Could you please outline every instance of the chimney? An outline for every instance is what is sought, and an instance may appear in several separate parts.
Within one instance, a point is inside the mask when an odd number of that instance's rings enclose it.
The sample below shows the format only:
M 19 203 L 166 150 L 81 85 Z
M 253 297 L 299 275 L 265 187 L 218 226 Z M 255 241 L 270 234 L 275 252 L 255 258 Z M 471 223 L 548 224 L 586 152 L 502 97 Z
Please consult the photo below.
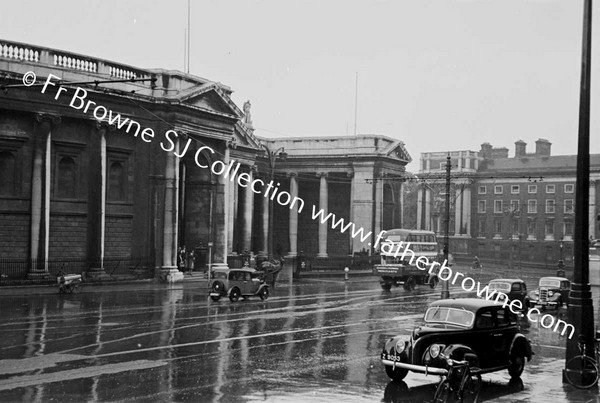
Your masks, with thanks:
M 481 144 L 481 148 L 480 153 L 484 160 L 487 160 L 492 158 L 492 146 L 491 144 L 486 142 L 486 143 Z
M 524 157 L 526 156 L 526 145 L 527 145 L 524 141 L 520 140 L 519 140 L 515 142 L 515 158 Z
M 550 156 L 551 154 L 551 144 L 548 140 L 539 138 L 535 143 L 536 143 L 536 156 Z

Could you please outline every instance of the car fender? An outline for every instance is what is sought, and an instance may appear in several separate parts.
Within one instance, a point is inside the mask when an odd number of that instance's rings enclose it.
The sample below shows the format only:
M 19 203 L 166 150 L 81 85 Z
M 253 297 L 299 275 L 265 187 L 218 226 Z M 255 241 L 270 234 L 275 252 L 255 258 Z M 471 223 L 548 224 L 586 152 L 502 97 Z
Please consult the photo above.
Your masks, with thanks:
M 265 288 L 269 289 L 269 285 L 265 283 L 266 284 L 261 284 L 258 289 L 257 288 L 256 294 L 258 294 Z
M 384 351 L 386 354 L 390 354 L 392 350 L 393 348 L 395 352 L 395 347 L 396 343 L 400 340 L 404 340 L 407 341 L 410 336 L 400 335 L 398 335 L 386 340 L 384 347 Z M 403 351 L 406 352 L 407 348 Z
M 474 350 L 470 347 L 466 345 L 462 344 L 450 344 L 443 349 L 443 354 L 446 356 L 458 361 L 463 360 L 467 360 L 471 366 L 479 367 L 479 359 L 477 355 Z
M 514 336 L 511 342 L 509 353 L 511 357 L 517 355 L 521 355 L 526 356 L 529 362 L 532 357 L 533 353 L 530 342 L 524 335 L 519 333 Z
M 229 296 L 231 292 L 234 288 L 238 288 L 238 289 L 240 292 L 241 294 L 241 290 L 238 286 L 234 285 L 235 286 L 230 287 L 228 291 L 227 292 L 227 296 Z

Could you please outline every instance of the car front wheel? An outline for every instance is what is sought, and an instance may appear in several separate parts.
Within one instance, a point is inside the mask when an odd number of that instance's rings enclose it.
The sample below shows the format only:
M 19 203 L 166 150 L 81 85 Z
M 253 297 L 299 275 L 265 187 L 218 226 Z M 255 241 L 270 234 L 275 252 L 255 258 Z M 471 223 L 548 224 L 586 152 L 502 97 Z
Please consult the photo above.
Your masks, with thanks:
M 392 284 L 387 282 L 381 284 L 381 288 L 385 291 L 390 291 L 392 286 Z
M 509 374 L 512 378 L 516 378 L 520 377 L 524 369 L 525 363 L 525 357 L 521 356 L 515 356 L 511 358 L 511 360 L 508 369 Z
M 402 368 L 395 368 L 395 369 L 391 366 L 386 365 L 385 368 L 386 373 L 390 379 L 391 379 L 398 382 L 402 381 L 406 376 L 408 372 L 408 369 Z
M 236 287 L 230 291 L 229 298 L 231 302 L 236 302 L 238 301 L 241 294 L 239 289 Z

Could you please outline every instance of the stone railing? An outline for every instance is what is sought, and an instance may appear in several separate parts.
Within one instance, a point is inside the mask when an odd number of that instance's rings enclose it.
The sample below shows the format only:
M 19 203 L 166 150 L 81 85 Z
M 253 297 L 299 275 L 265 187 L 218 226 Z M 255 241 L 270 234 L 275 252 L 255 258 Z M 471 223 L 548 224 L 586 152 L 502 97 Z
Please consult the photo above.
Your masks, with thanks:
M 36 63 L 65 69 L 105 75 L 115 79 L 137 79 L 150 77 L 150 73 L 146 71 L 129 66 L 88 57 L 83 55 L 46 48 L 32 46 L 28 44 L 7 41 L 0 39 L 0 59 L 10 59 L 23 62 Z

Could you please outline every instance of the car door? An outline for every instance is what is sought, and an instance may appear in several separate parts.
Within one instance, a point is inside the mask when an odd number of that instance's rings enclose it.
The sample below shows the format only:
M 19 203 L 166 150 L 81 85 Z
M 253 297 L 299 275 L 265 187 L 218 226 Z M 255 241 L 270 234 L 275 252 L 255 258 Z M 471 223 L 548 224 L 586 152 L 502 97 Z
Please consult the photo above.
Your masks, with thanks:
M 497 307 L 495 311 L 496 323 L 496 327 L 493 333 L 493 343 L 492 347 L 493 349 L 494 361 L 497 366 L 508 365 L 510 347 L 514 336 L 516 332 L 515 327 L 517 323 L 516 316 L 512 313 L 508 307 Z
M 526 294 L 526 287 L 524 283 L 516 282 L 512 284 L 511 288 L 510 299 L 513 300 L 518 299 L 523 305 L 521 306 L 524 306 L 524 302 Z
M 474 341 L 479 359 L 481 368 L 489 368 L 495 366 L 495 357 L 493 345 L 496 344 L 495 337 L 495 321 L 492 308 L 485 308 L 478 311 L 476 316 L 475 323 L 476 333 L 473 334 L 477 336 Z

